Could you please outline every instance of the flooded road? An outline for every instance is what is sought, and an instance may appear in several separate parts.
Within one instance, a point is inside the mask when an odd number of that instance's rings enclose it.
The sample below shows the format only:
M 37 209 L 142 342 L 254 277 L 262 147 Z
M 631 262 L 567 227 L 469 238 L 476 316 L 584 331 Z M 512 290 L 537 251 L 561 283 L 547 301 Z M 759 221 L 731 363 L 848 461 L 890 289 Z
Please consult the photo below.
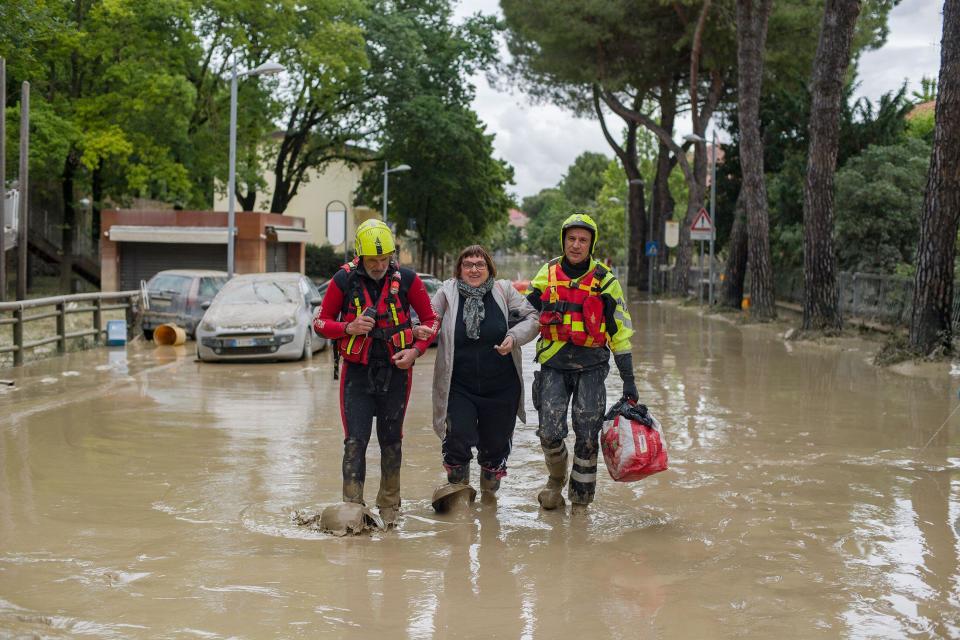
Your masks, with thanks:
M 0 637 L 197 638 L 443 638 L 838 638 L 960 637 L 960 411 L 946 419 L 957 405 L 958 377 L 905 377 L 867 365 L 865 352 L 785 343 L 768 329 L 744 328 L 661 303 L 632 306 L 638 332 L 633 345 L 641 397 L 662 420 L 670 446 L 671 470 L 636 484 L 613 483 L 601 467 L 596 501 L 585 514 L 539 511 L 535 496 L 546 476 L 530 406 L 528 426 L 519 426 L 497 506 L 475 504 L 469 512 L 437 517 L 429 506 L 431 490 L 443 480 L 438 441 L 429 424 L 433 353 L 419 361 L 406 424 L 402 478 L 403 516 L 398 530 L 351 538 L 333 538 L 293 525 L 294 509 L 317 509 L 339 500 L 342 429 L 328 352 L 305 364 L 214 365 L 195 362 L 189 349 L 134 344 L 126 351 L 100 349 L 1 371 L 18 386 L 0 391 Z M 378 446 L 370 442 L 366 498 L 372 503 L 379 477 Z M 609 378 L 608 403 L 620 395 L 616 373 Z

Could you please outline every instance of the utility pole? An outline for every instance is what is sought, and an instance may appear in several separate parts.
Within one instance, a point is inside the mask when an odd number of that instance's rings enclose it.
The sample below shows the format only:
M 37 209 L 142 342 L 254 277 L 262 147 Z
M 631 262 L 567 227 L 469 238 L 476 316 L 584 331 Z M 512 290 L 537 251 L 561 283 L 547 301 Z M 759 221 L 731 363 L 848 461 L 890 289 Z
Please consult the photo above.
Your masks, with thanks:
M 6 271 L 6 234 L 5 230 L 6 216 L 6 169 L 5 162 L 6 120 L 5 116 L 6 98 L 6 76 L 5 59 L 0 56 L 0 204 L 0 242 L 0 302 L 6 301 L 7 276 Z
M 717 156 L 716 129 L 714 129 L 712 137 L 712 163 L 711 184 L 710 207 L 710 215 L 713 227 L 709 242 L 709 267 L 708 306 L 714 305 L 714 244 L 717 232 L 717 221 L 715 215 L 716 193 L 716 174 Z
M 22 82 L 21 105 L 19 176 L 18 182 L 19 198 L 18 229 L 19 233 L 18 250 L 18 266 L 17 299 L 22 300 L 26 298 L 27 290 L 28 221 L 29 158 L 29 101 L 30 85 L 28 81 Z

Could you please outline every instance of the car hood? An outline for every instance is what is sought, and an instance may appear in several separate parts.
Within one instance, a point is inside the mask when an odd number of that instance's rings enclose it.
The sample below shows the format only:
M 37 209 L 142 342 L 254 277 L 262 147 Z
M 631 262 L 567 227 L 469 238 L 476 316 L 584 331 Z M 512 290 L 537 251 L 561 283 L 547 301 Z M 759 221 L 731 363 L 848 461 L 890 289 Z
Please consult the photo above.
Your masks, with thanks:
M 218 304 L 210 307 L 204 317 L 204 321 L 221 328 L 269 327 L 297 314 L 300 305 L 294 303 L 286 304 Z

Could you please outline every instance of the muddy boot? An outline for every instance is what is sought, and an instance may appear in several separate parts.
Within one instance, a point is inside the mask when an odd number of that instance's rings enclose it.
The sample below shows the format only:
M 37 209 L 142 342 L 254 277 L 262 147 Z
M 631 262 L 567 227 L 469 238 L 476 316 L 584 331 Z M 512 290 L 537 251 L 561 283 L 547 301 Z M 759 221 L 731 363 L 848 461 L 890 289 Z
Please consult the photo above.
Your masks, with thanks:
M 496 504 L 496 493 L 500 486 L 500 479 L 497 473 L 486 469 L 482 469 L 480 482 L 481 496 L 481 502 L 485 504 Z
M 565 444 L 562 440 L 555 443 L 540 442 L 544 453 L 545 463 L 549 474 L 547 483 L 538 495 L 538 501 L 544 510 L 552 510 L 564 506 L 565 502 L 561 492 L 566 481 L 568 457 Z
M 435 489 L 432 499 L 432 505 L 437 513 L 445 513 L 456 507 L 473 502 L 476 496 L 476 491 L 469 484 L 470 469 L 469 465 L 447 467 L 447 475 L 448 483 Z
M 365 446 L 361 441 L 353 439 L 346 439 L 344 445 L 344 451 L 342 467 L 343 481 L 343 502 L 365 504 L 363 497 L 365 473 Z
M 380 516 L 388 527 L 395 526 L 399 515 L 400 499 L 400 472 L 402 456 L 401 449 L 401 441 L 397 443 L 381 447 L 381 474 L 380 487 L 376 501 Z
M 580 458 L 575 452 L 568 490 L 568 496 L 572 504 L 580 510 L 584 510 L 594 500 L 597 476 L 597 454 L 595 451 L 588 454 L 588 458 Z

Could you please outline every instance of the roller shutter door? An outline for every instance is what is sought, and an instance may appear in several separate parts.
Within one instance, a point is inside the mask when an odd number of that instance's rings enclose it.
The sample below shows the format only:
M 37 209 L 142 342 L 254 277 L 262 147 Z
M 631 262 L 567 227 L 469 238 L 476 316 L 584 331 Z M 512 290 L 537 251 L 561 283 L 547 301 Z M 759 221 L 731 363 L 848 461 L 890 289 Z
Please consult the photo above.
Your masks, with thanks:
M 120 290 L 136 290 L 141 280 L 148 280 L 159 271 L 170 269 L 209 269 L 225 271 L 227 266 L 227 244 L 185 244 L 125 242 L 120 244 L 120 259 L 119 280 Z
M 287 243 L 279 242 L 268 242 L 266 245 L 266 261 L 265 272 L 284 272 L 288 271 L 287 265 L 288 247 Z

